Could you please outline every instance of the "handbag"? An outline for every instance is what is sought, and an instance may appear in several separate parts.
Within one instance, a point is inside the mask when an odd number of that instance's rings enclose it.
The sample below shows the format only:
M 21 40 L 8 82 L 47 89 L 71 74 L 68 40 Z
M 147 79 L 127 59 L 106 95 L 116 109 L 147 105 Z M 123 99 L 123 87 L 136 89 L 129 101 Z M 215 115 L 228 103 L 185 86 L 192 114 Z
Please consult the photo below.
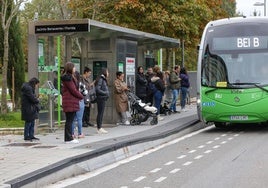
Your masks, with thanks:
M 95 85 L 91 86 L 88 92 L 89 98 L 90 103 L 96 103 L 97 98 L 95 86 L 93 86 Z

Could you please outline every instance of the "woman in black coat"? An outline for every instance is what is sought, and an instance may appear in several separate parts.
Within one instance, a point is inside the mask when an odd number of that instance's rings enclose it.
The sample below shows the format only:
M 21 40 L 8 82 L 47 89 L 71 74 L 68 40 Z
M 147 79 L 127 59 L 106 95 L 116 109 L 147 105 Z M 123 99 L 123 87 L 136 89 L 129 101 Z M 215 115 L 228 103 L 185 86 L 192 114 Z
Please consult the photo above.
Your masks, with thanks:
M 40 140 L 34 136 L 34 133 L 35 119 L 38 119 L 39 107 L 39 101 L 37 97 L 35 95 L 35 90 L 38 86 L 39 85 L 39 81 L 38 79 L 34 77 L 29 80 L 29 82 L 27 82 L 22 85 L 21 91 L 22 95 L 21 100 L 21 119 L 25 121 L 24 132 L 24 140 L 27 140 L 32 141 L 32 139 L 33 139 Z
M 143 101 L 141 102 L 146 102 L 147 90 L 147 80 L 142 66 L 139 66 L 137 70 L 136 83 L 136 95 Z

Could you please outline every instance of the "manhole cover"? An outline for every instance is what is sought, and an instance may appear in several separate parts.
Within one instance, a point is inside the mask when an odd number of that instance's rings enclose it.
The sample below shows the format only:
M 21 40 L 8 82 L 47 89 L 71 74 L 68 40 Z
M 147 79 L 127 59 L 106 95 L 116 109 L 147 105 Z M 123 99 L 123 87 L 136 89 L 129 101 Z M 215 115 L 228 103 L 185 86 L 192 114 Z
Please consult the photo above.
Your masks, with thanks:
M 57 147 L 55 146 L 35 146 L 32 148 L 40 148 L 43 149 L 41 148 L 47 149 Z
M 12 143 L 4 146 L 14 146 L 23 147 L 27 147 L 37 145 L 40 143 Z

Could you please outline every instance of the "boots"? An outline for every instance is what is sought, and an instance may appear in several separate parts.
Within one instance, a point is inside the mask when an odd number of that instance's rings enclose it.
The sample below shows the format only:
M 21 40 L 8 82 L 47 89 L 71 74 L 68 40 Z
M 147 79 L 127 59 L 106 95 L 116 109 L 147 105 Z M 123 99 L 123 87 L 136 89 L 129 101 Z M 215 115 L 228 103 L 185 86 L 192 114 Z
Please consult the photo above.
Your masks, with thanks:
M 160 121 L 164 119 L 164 118 L 159 115 L 157 115 L 158 121 Z

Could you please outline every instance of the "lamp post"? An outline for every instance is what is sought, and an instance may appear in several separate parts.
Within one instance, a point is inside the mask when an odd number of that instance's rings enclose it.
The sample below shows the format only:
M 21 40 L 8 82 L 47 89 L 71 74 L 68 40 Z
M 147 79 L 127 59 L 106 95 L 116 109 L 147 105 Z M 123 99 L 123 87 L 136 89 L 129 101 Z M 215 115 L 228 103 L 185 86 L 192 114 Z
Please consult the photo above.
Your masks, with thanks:
M 264 6 L 264 16 L 266 16 L 266 0 L 264 0 L 263 4 L 262 2 L 257 2 L 252 5 L 256 6 Z

